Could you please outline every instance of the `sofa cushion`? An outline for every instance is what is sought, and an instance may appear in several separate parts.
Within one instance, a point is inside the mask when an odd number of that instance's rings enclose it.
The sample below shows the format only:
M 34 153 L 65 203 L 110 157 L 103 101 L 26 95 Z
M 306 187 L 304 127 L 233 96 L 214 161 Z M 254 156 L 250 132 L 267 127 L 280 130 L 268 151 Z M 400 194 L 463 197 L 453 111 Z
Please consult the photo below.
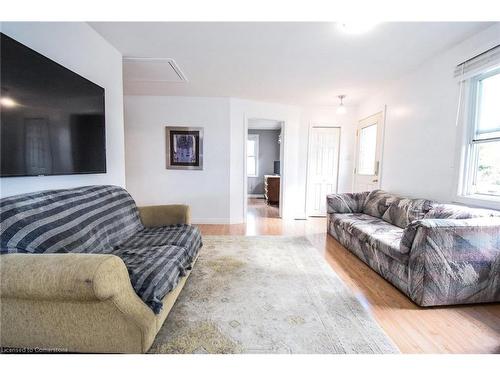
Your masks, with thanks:
M 72 189 L 43 191 L 4 198 L 0 200 L 0 226 L 1 248 L 2 252 L 46 253 L 55 252 L 86 252 L 90 250 L 108 251 L 136 232 L 143 229 L 134 200 L 123 188 L 115 186 L 88 186 Z
M 133 235 L 121 244 L 120 247 L 129 248 L 134 248 L 149 247 L 167 245 L 172 245 L 186 248 L 190 257 L 194 257 L 194 256 L 202 245 L 202 239 L 200 230 L 197 227 L 185 224 L 176 224 L 178 225 L 173 225 L 161 227 L 145 228 Z
M 400 244 L 403 233 L 403 229 L 393 225 L 383 220 L 366 214 L 358 213 L 353 214 L 331 214 L 329 217 L 333 225 L 340 227 L 351 235 L 368 244 L 376 251 L 380 251 L 386 255 L 402 263 L 408 262 L 408 254 L 401 253 Z
M 336 194 L 332 194 L 327 196 L 327 213 L 361 213 L 365 203 L 366 198 L 370 192 L 366 191 L 367 192 L 344 193 Z
M 121 247 L 111 250 L 109 253 L 120 257 L 124 262 L 130 277 L 131 284 L 137 294 L 153 311 L 156 314 L 160 313 L 163 306 L 163 300 L 166 295 L 176 287 L 180 278 L 185 275 L 193 260 L 193 256 L 190 255 L 187 248 L 173 245 L 163 245 L 159 246 L 127 247 Z M 198 248 L 194 255 L 196 255 Z
M 386 211 L 393 202 L 397 201 L 401 198 L 393 194 L 380 190 L 374 190 L 369 193 L 365 201 L 364 207 L 362 212 L 368 215 L 378 218 L 382 218 Z
M 459 205 L 449 204 L 444 204 L 434 203 L 430 211 L 426 214 L 424 218 L 429 219 L 468 219 L 481 217 L 485 217 L 500 216 L 500 211 L 491 210 L 474 208 Z
M 179 224 L 161 227 L 146 228 L 134 234 L 113 249 L 111 253 L 120 257 L 126 264 L 133 288 L 139 296 L 155 313 L 159 313 L 163 305 L 163 298 L 174 289 L 178 282 L 180 277 L 184 276 L 194 261 L 202 245 L 201 231 L 196 227 L 185 224 Z
M 382 219 L 392 224 L 404 229 L 413 221 L 423 219 L 432 206 L 432 201 L 424 199 L 417 199 L 401 198 L 392 202 L 382 217 Z

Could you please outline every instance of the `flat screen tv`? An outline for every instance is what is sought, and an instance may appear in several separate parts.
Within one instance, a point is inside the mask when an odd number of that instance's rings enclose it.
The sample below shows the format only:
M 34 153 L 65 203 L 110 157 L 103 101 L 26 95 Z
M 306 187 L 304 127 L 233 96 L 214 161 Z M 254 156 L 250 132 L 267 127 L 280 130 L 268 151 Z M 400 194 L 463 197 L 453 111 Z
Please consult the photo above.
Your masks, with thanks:
M 105 126 L 105 93 L 104 89 L 70 70 L 29 48 L 0 32 L 0 63 L 1 67 L 0 84 L 1 88 L 0 97 L 0 177 L 82 174 L 106 173 Z

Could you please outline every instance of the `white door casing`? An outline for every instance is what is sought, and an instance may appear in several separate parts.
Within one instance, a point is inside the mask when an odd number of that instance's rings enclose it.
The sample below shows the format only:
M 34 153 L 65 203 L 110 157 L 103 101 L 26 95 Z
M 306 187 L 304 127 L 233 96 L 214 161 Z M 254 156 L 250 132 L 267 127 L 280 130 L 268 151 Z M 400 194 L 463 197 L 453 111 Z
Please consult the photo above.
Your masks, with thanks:
M 383 112 L 380 112 L 359 121 L 356 133 L 356 151 L 353 184 L 353 191 L 356 192 L 374 190 L 380 188 L 380 178 L 383 143 L 384 119 Z
M 287 178 L 285 171 L 285 160 L 286 140 L 287 122 L 283 120 L 275 120 L 271 119 L 270 121 L 276 121 L 280 123 L 281 136 L 280 149 L 280 188 L 279 217 L 282 219 L 285 205 L 286 178 Z M 248 206 L 247 160 L 247 145 L 249 125 L 249 120 L 261 119 L 270 120 L 265 118 L 255 117 L 248 117 L 245 115 L 243 120 L 244 126 L 243 137 L 244 135 L 243 146 L 243 181 L 243 219 L 246 223 L 247 218 Z M 262 129 L 268 129 L 267 127 Z
M 326 195 L 337 192 L 340 140 L 340 127 L 318 127 L 314 126 L 310 128 L 308 157 L 307 198 L 307 212 L 308 216 L 326 216 Z

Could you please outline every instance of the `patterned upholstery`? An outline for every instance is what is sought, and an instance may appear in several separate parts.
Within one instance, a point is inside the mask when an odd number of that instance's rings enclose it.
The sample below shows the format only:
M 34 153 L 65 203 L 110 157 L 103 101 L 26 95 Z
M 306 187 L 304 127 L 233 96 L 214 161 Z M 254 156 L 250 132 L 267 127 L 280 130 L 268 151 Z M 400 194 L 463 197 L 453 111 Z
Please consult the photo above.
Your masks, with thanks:
M 90 249 L 95 252 L 108 251 L 125 239 L 143 228 L 134 200 L 124 189 L 114 186 L 89 186 L 74 189 L 60 190 L 53 190 L 8 197 L 0 200 L 0 222 L 1 252 L 8 252 L 47 253 L 60 252 L 85 252 Z
M 400 244 L 403 233 L 403 229 L 390 224 L 380 219 L 364 214 L 332 214 L 328 217 L 334 227 L 339 227 L 350 234 L 352 238 L 356 238 L 364 247 L 368 246 L 382 252 L 386 255 L 403 263 L 407 262 L 408 256 L 404 254 L 400 251 Z
M 164 245 L 160 246 L 147 246 L 136 248 L 121 247 L 110 252 L 110 253 L 119 257 L 123 260 L 128 270 L 132 285 L 138 296 L 157 314 L 161 311 L 163 298 L 176 286 L 180 278 L 185 275 L 193 260 L 187 248 L 173 245 Z
M 196 250 L 201 246 L 202 240 L 200 230 L 194 226 L 183 224 L 162 227 L 146 228 L 136 233 L 121 244 L 121 247 L 126 248 L 137 248 L 158 246 L 165 245 L 170 245 L 179 246 L 188 249 L 189 256 L 193 257 Z
M 407 293 L 408 287 L 408 270 L 407 265 L 391 257 L 371 246 L 365 241 L 343 229 L 341 225 L 336 225 L 331 213 L 328 217 L 328 233 L 352 252 L 365 263 L 378 273 L 385 279 L 395 286 L 404 293 Z
M 129 272 L 133 288 L 143 301 L 157 314 L 161 311 L 163 297 L 169 292 L 174 289 L 180 279 L 191 266 L 202 244 L 202 238 L 199 229 L 193 226 L 184 224 L 161 227 L 145 228 L 131 236 L 119 246 L 109 253 L 119 256 L 125 263 Z
M 362 209 L 362 212 L 371 216 L 375 217 L 382 218 L 385 213 L 391 204 L 392 203 L 397 201 L 401 198 L 393 194 L 380 190 L 376 190 L 369 192 Z
M 500 216 L 500 211 L 473 208 L 450 204 L 445 204 L 433 203 L 430 210 L 424 216 L 425 219 L 435 219 L 439 220 L 444 219 L 467 219 L 485 217 L 493 217 Z M 409 253 L 412 247 L 414 239 L 418 229 L 421 225 L 420 221 L 413 221 L 405 229 L 401 243 L 401 250 L 405 253 Z
M 423 219 L 426 214 L 428 213 L 432 206 L 432 202 L 430 200 L 420 199 L 416 199 L 400 198 L 392 203 L 388 208 L 382 217 L 382 219 L 401 228 L 405 228 L 412 222 L 416 220 Z
M 141 299 L 157 313 L 161 310 L 162 300 L 177 284 L 180 278 L 190 267 L 202 244 L 199 229 L 188 225 L 175 225 L 164 227 L 146 228 L 142 225 L 135 202 L 125 189 L 115 186 L 90 186 L 73 189 L 47 191 L 14 196 L 0 200 L 1 215 L 0 220 L 1 253 L 89 253 L 112 254 L 121 258 L 127 267 L 133 288 Z
M 409 272 L 409 287 L 408 294 L 417 303 L 424 306 L 458 304 L 463 303 L 500 302 L 500 218 L 483 217 L 478 218 L 459 220 L 423 220 L 419 222 L 419 227 L 410 253 Z
M 429 212 L 425 216 L 425 218 L 438 219 L 468 219 L 480 217 L 491 216 L 500 216 L 500 212 L 491 210 L 472 208 L 464 206 L 449 204 L 434 204 Z
M 328 232 L 372 268 L 421 306 L 428 306 L 500 301 L 500 211 L 472 209 L 463 206 L 438 204 L 430 201 L 400 198 L 388 193 L 377 191 L 368 194 L 364 206 L 360 210 L 364 213 L 345 213 L 343 207 L 331 202 L 341 202 L 347 199 L 340 194 L 328 196 L 327 200 L 329 208 L 328 221 Z M 367 212 L 375 212 L 375 216 L 369 216 Z M 338 206 L 340 212 L 334 211 Z
M 362 212 L 368 192 L 362 192 L 360 193 L 348 193 L 342 194 L 330 195 L 327 200 L 327 213 L 358 213 Z

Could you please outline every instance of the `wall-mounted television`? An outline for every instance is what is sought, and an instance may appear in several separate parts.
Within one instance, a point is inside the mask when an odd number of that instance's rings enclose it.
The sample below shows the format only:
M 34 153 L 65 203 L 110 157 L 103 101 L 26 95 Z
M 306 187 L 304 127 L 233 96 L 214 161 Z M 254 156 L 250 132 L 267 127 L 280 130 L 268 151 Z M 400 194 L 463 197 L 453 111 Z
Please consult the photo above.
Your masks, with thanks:
M 106 173 L 105 122 L 105 89 L 0 32 L 0 87 L 0 177 L 82 174 Z

